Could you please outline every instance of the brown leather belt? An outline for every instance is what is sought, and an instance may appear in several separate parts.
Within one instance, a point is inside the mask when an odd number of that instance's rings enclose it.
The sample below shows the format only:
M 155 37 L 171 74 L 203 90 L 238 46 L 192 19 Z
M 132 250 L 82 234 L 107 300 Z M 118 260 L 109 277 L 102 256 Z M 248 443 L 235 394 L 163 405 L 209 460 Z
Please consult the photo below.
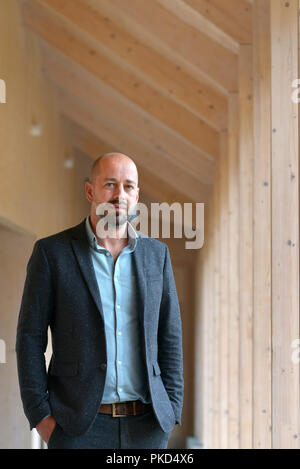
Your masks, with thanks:
M 109 404 L 104 404 L 100 405 L 98 413 L 110 414 L 114 417 L 125 417 L 128 415 L 135 415 L 139 414 L 143 411 L 151 406 L 151 404 L 145 404 L 138 400 L 136 401 L 132 401 L 124 402 Z

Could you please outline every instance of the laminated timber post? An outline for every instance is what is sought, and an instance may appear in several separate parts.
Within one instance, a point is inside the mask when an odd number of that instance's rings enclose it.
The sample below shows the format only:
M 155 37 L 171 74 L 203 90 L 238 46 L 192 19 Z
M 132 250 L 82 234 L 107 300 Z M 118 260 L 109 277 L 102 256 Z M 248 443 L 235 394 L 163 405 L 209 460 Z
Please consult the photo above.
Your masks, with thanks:
M 299 326 L 299 104 L 292 99 L 292 82 L 299 77 L 299 0 L 284 1 L 280 0 L 271 0 L 270 5 L 271 35 L 271 120 L 271 143 L 272 147 L 271 186 L 272 249 L 271 256 L 272 288 L 272 448 L 300 448 L 299 417 L 299 364 L 292 361 L 292 342 L 300 337 Z
M 254 103 L 254 180 L 253 203 L 253 278 L 254 284 L 253 295 L 253 353 L 252 448 L 296 449 L 300 447 L 299 419 L 299 364 L 292 361 L 292 342 L 300 337 L 299 326 L 299 104 L 292 99 L 293 91 L 293 81 L 299 77 L 299 0 L 254 0 L 254 41 L 253 45 Z
M 270 0 L 255 0 L 254 5 L 253 59 L 254 97 L 254 222 L 253 232 L 254 256 L 253 261 L 254 277 L 253 320 L 253 448 L 262 449 L 268 449 L 272 447 L 272 374 L 271 328 L 272 320 L 271 295 L 271 167 L 271 41 L 270 6 Z
M 239 287 L 240 291 L 239 304 L 240 309 L 239 314 L 240 327 L 239 332 L 239 376 L 240 388 L 239 397 L 240 405 L 239 409 L 240 415 L 240 449 L 252 448 L 252 375 L 253 365 L 252 361 L 253 347 L 253 108 L 252 45 L 247 44 L 240 47 L 239 64 L 239 200 L 240 204 L 239 215 Z

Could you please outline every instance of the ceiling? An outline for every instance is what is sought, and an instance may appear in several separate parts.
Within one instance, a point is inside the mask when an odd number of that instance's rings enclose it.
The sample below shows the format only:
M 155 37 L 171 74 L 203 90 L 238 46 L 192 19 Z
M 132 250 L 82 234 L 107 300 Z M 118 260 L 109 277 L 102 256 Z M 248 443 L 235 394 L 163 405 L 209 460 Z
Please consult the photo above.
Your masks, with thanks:
M 142 190 L 154 200 L 171 202 L 207 202 L 213 184 L 215 163 L 219 160 L 220 134 L 227 131 L 228 107 L 228 95 L 238 92 L 238 63 L 240 44 L 252 44 L 252 0 L 21 0 L 23 20 L 27 28 L 39 36 L 42 50 L 43 73 L 56 87 L 65 136 L 71 146 L 94 158 L 108 151 L 121 151 L 134 158 L 139 170 Z

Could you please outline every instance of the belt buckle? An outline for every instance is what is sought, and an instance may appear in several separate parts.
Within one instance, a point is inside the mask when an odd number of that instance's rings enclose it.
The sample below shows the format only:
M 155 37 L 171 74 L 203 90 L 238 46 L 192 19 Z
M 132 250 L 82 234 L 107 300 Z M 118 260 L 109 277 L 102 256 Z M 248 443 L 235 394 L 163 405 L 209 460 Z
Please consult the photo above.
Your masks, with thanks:
M 115 417 L 126 417 L 126 414 L 117 414 L 116 408 L 117 404 L 116 403 L 112 403 L 112 416 Z

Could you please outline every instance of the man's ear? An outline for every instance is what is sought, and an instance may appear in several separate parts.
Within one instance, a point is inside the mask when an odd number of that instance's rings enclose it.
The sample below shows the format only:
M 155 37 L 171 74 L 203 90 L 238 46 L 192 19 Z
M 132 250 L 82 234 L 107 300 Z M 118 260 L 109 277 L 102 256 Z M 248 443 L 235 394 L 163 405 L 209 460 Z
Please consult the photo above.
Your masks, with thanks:
M 91 203 L 93 202 L 93 189 L 91 181 L 86 181 L 85 186 L 85 191 L 87 200 Z

